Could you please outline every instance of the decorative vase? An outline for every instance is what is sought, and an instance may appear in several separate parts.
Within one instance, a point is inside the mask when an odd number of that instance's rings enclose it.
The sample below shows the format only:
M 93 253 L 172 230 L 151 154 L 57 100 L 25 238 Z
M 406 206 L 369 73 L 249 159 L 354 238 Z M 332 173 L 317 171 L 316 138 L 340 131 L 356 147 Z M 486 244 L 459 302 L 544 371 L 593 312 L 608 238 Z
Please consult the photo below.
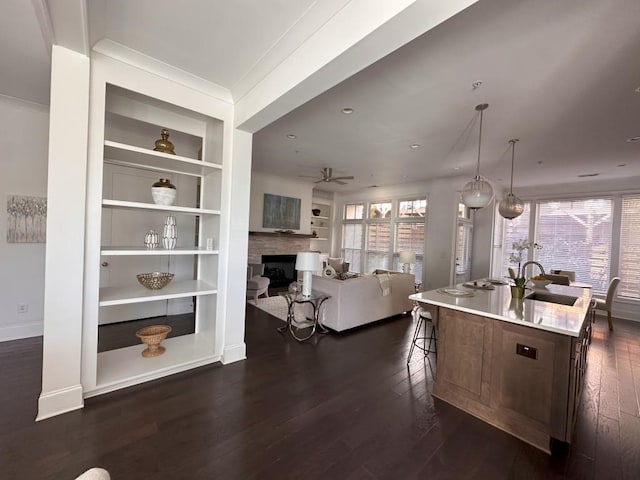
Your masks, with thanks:
M 175 217 L 172 215 L 168 215 L 165 221 L 163 231 L 162 242 L 163 248 L 170 250 L 175 248 L 177 243 L 177 226 Z
M 174 146 L 172 142 L 168 140 L 169 134 L 168 130 L 162 128 L 161 135 L 161 139 L 155 140 L 155 146 L 154 151 L 158 151 L 161 152 L 175 155 Z
M 164 205 L 168 206 L 173 205 L 176 195 L 177 191 L 175 186 L 171 183 L 169 179 L 160 179 L 159 181 L 153 184 L 151 189 L 152 193 L 152 197 L 155 204 Z
M 520 299 L 524 297 L 524 287 L 514 286 L 510 286 L 512 299 L 513 298 Z
M 149 230 L 145 235 L 144 242 L 145 247 L 149 249 L 155 248 L 158 247 L 159 243 L 159 237 L 158 233 L 153 230 Z

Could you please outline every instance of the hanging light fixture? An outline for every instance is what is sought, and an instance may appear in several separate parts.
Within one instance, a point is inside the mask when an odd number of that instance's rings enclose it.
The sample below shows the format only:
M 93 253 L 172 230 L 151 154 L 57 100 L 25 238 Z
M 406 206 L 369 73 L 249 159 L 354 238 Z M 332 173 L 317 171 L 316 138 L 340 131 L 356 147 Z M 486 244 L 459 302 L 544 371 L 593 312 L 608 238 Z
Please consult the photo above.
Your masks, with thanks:
M 511 143 L 512 148 L 511 177 L 510 190 L 506 197 L 499 203 L 499 212 L 501 216 L 507 219 L 512 219 L 517 217 L 523 213 L 524 209 L 524 203 L 521 199 L 514 195 L 512 190 L 513 186 L 514 161 L 515 151 L 515 143 L 519 141 L 519 139 L 512 139 L 508 142 Z
M 479 104 L 474 109 L 480 113 L 479 141 L 478 144 L 478 159 L 476 175 L 473 180 L 469 182 L 465 185 L 461 194 L 461 200 L 467 207 L 473 210 L 482 208 L 488 205 L 493 198 L 493 190 L 490 184 L 480 176 L 480 159 L 482 132 L 483 116 L 483 111 L 488 108 L 489 104 Z

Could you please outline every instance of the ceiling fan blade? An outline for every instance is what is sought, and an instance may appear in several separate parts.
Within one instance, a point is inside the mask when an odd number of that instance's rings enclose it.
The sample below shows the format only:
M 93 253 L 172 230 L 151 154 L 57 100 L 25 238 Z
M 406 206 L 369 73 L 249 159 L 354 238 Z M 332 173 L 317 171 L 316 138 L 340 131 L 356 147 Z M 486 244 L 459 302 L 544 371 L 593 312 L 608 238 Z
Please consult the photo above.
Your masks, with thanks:
M 329 181 L 332 181 L 340 185 L 346 185 L 347 183 L 342 181 L 335 178 L 334 178 Z
M 354 178 L 354 176 L 342 176 L 338 177 L 332 177 L 332 180 L 353 180 Z
M 298 175 L 299 178 L 312 178 L 316 179 L 319 177 L 316 175 Z
M 323 179 L 319 179 L 321 180 L 318 180 L 314 182 L 315 184 L 324 182 L 327 180 Z

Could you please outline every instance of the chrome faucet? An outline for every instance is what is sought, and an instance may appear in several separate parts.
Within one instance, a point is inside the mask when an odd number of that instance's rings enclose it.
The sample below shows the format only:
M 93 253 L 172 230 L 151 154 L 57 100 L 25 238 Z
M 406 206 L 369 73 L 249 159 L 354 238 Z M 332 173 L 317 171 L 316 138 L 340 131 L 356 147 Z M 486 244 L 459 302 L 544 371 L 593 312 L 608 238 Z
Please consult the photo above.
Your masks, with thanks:
M 522 266 L 522 274 L 524 277 L 526 267 L 531 264 L 537 265 L 539 267 L 541 274 L 542 276 L 543 274 L 544 277 L 545 273 L 543 266 L 539 263 L 535 261 L 526 261 Z

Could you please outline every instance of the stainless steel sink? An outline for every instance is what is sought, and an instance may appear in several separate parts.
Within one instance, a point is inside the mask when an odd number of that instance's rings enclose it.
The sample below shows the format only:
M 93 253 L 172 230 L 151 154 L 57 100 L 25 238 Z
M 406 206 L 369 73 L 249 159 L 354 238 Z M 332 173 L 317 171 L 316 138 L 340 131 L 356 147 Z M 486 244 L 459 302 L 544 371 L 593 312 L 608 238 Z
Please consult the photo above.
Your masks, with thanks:
M 560 304 L 570 306 L 574 305 L 578 298 L 573 296 L 550 293 L 551 292 L 543 292 L 536 291 L 524 297 L 527 299 L 546 302 Z

